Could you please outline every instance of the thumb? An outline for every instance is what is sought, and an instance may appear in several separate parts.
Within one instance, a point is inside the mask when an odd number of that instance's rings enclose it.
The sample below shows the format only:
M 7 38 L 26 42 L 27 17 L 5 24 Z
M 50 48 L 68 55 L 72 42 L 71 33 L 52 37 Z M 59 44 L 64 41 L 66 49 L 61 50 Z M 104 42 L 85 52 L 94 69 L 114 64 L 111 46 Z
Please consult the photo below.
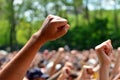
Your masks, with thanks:
M 70 26 L 67 24 L 64 26 L 62 26 L 58 28 L 56 35 L 58 37 L 60 37 L 66 34 Z

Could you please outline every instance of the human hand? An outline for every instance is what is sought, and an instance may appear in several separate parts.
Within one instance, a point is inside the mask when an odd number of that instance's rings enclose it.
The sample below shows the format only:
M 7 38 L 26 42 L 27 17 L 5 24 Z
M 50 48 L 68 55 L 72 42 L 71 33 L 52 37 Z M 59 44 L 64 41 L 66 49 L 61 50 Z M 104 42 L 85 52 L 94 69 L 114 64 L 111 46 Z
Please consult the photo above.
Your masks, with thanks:
M 120 47 L 118 47 L 117 51 L 117 55 L 114 68 L 113 69 L 111 77 L 111 80 L 118 80 L 116 79 L 112 79 L 117 77 L 114 77 L 119 74 L 120 70 Z
M 118 47 L 118 50 L 117 48 L 118 51 L 119 56 L 120 54 L 120 47 Z
M 59 49 L 58 47 L 58 52 L 62 53 L 66 50 L 62 47 L 60 47 Z
M 112 52 L 113 48 L 111 44 L 111 40 L 108 40 L 95 47 L 95 50 L 99 59 L 100 63 L 103 65 L 110 65 L 111 61 Z
M 57 80 L 64 80 L 69 77 L 72 72 L 72 67 L 73 67 L 71 63 L 67 62 L 66 63 L 63 68 L 62 67 L 61 73 Z
M 63 47 L 59 47 L 61 48 L 58 48 L 57 54 L 55 58 L 55 63 L 59 63 L 63 58 L 64 53 L 65 51 Z
M 62 75 L 67 78 L 68 77 L 69 77 L 72 71 L 73 67 L 72 63 L 68 62 L 67 61 L 62 69 L 61 74 Z
M 84 65 L 83 67 L 83 71 L 82 78 L 85 79 L 91 79 L 91 76 L 95 73 L 92 66 L 90 66 Z
M 71 72 L 71 68 L 69 67 L 63 67 L 62 71 L 61 72 L 62 75 L 66 78 L 70 76 Z
M 69 26 L 67 23 L 67 20 L 63 18 L 56 16 L 52 15 L 48 15 L 44 22 L 43 23 L 41 29 L 37 32 L 40 36 L 41 37 L 45 40 L 43 41 L 49 41 L 54 40 L 64 35 L 65 33 L 66 35 L 67 30 L 68 32 Z

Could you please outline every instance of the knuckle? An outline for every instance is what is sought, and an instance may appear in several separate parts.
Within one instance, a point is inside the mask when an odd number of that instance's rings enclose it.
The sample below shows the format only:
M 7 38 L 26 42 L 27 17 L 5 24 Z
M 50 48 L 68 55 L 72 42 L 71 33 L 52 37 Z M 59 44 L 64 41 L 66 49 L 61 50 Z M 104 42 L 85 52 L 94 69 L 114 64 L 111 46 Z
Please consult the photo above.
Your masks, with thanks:
M 50 14 L 46 17 L 50 20 L 53 19 L 53 15 Z
M 50 14 L 46 17 L 51 17 L 54 16 Z

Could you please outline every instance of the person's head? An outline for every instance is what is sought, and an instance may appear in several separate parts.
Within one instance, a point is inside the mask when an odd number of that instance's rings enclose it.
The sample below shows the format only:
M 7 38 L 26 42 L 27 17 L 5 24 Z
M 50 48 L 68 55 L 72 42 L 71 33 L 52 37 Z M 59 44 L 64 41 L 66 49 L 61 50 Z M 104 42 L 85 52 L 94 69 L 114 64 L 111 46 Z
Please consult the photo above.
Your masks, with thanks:
M 33 68 L 29 70 L 28 70 L 26 75 L 29 80 L 46 80 L 49 76 L 50 75 L 44 74 L 43 74 L 39 68 Z

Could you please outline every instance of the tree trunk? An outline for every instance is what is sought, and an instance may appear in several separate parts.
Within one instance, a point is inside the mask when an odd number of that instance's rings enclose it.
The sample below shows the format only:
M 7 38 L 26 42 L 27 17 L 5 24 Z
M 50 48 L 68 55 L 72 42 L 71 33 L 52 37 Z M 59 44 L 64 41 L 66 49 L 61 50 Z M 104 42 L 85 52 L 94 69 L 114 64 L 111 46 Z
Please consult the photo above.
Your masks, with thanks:
M 78 13 L 76 5 L 74 3 L 74 8 L 75 18 L 76 26 L 78 26 L 79 19 L 78 18 Z
M 90 18 L 89 13 L 88 4 L 88 0 L 86 0 L 86 5 L 85 12 L 85 16 L 89 24 L 90 20 L 89 16 Z
M 8 2 L 7 12 L 8 10 L 7 14 L 8 12 L 8 20 L 10 28 L 10 51 L 13 51 L 15 47 L 14 47 L 16 43 L 16 29 L 15 31 L 16 24 L 15 15 L 14 8 L 13 4 L 14 0 L 7 0 Z
M 115 25 L 115 29 L 117 32 L 119 28 L 118 25 L 118 17 L 116 5 L 117 5 L 116 0 L 115 0 L 114 11 L 114 19 Z
M 99 2 L 100 10 L 99 14 L 100 12 L 100 17 L 104 16 L 103 15 L 102 4 L 102 0 L 98 0 Z

